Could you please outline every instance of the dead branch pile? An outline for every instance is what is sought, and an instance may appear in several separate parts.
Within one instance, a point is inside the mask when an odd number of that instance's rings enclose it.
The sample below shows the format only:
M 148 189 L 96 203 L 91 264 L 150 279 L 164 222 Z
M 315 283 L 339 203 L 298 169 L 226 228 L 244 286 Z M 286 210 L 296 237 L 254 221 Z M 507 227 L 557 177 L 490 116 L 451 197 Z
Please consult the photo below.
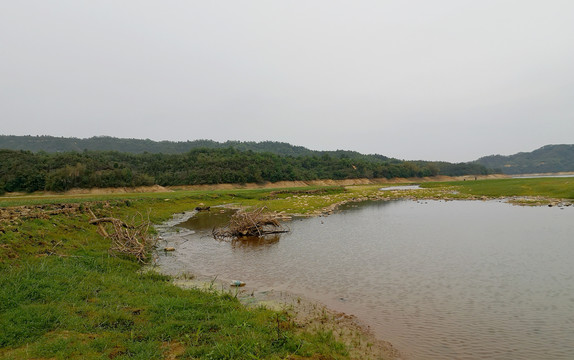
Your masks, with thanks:
M 232 215 L 229 223 L 226 227 L 220 228 L 214 228 L 212 232 L 213 237 L 220 240 L 233 239 L 244 237 L 259 237 L 270 234 L 275 234 L 289 232 L 280 224 L 279 220 L 282 216 L 275 213 L 266 213 L 267 208 L 263 207 L 250 211 L 239 211 Z
M 140 214 L 134 217 L 131 222 L 131 225 L 119 219 L 111 217 L 97 218 L 90 209 L 90 212 L 93 218 L 89 223 L 98 226 L 98 233 L 104 237 L 109 238 L 112 242 L 110 249 L 110 253 L 116 253 L 125 254 L 133 256 L 141 263 L 145 263 L 152 249 L 156 243 L 156 239 L 150 236 L 148 232 L 150 224 L 149 217 L 146 219 Z

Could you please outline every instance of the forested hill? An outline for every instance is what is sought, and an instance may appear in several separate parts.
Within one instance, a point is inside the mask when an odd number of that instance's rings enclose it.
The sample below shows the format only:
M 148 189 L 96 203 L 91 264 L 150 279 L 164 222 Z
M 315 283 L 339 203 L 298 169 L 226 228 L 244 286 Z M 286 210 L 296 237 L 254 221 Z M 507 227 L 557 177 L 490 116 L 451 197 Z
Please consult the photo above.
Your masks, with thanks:
M 352 159 L 344 155 L 332 156 L 328 154 L 307 156 L 283 156 L 266 152 L 240 151 L 233 148 L 219 149 L 203 149 L 192 149 L 184 154 L 155 154 L 149 153 L 135 154 L 105 151 L 88 151 L 55 153 L 6 150 L 0 150 L 0 193 L 20 191 L 30 192 L 46 190 L 53 191 L 62 191 L 74 188 L 94 188 L 157 185 L 185 185 L 202 184 L 268 182 L 290 180 L 416 177 L 439 175 L 487 174 L 488 170 L 481 165 L 468 163 L 454 164 L 439 162 L 408 162 L 396 160 L 384 161 L 370 161 L 362 159 Z
M 553 173 L 558 172 L 570 172 L 574 171 L 574 145 L 547 145 L 531 152 L 522 152 L 509 156 L 495 155 L 483 157 L 475 162 L 491 169 L 496 169 L 501 172 L 507 174 Z
M 113 151 L 136 154 L 143 153 L 182 154 L 194 149 L 220 149 L 231 148 L 242 151 L 252 151 L 258 153 L 270 153 L 289 156 L 320 156 L 326 154 L 336 157 L 345 157 L 353 159 L 362 159 L 379 162 L 389 161 L 389 158 L 381 155 L 366 155 L 353 151 L 338 150 L 334 151 L 316 151 L 300 146 L 295 146 L 287 143 L 270 141 L 257 142 L 247 141 L 249 142 L 234 141 L 218 142 L 211 140 L 199 140 L 179 142 L 169 141 L 156 141 L 150 140 L 118 138 L 106 136 L 93 137 L 84 139 L 47 136 L 24 136 L 0 135 L 0 149 L 25 150 L 36 152 L 44 151 L 49 153 L 64 152 L 101 151 Z
M 126 153 L 158 153 L 171 154 L 184 153 L 196 148 L 226 148 L 231 147 L 241 150 L 250 150 L 256 152 L 271 152 L 283 155 L 307 155 L 313 152 L 303 147 L 277 142 L 249 142 L 229 141 L 222 143 L 210 140 L 200 140 L 176 142 L 172 141 L 155 141 L 148 139 L 117 138 L 106 136 L 97 136 L 89 138 L 73 138 L 46 136 L 24 136 L 0 135 L 0 149 L 27 150 L 34 152 L 44 151 L 49 153 L 91 150 L 96 151 L 114 151 Z

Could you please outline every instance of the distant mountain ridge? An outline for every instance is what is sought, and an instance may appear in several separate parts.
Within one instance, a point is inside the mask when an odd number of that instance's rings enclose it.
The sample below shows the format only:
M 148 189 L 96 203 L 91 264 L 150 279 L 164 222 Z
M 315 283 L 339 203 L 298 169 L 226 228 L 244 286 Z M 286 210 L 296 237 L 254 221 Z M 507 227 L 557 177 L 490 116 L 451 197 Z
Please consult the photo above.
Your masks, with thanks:
M 72 138 L 48 136 L 29 136 L 0 135 L 0 149 L 21 150 L 36 152 L 44 151 L 49 153 L 64 152 L 81 152 L 85 150 L 94 151 L 115 151 L 134 154 L 145 153 L 182 154 L 194 149 L 202 148 L 215 149 L 232 148 L 242 151 L 252 151 L 258 153 L 267 152 L 284 156 L 318 156 L 326 154 L 337 157 L 345 157 L 351 159 L 360 159 L 381 162 L 396 160 L 382 155 L 375 154 L 365 155 L 355 151 L 340 150 L 332 151 L 317 151 L 283 142 L 267 141 L 260 142 L 246 141 L 233 141 L 219 142 L 205 139 L 189 141 L 155 141 L 148 139 L 138 139 L 118 138 L 107 136 L 97 136 L 89 138 Z
M 560 144 L 558 145 L 547 145 L 535 150 L 531 152 L 521 152 L 510 156 L 494 155 L 482 157 L 475 161 L 475 162 L 488 168 L 498 170 L 503 173 L 511 175 L 518 174 L 544 173 L 570 172 L 574 171 L 574 145 Z

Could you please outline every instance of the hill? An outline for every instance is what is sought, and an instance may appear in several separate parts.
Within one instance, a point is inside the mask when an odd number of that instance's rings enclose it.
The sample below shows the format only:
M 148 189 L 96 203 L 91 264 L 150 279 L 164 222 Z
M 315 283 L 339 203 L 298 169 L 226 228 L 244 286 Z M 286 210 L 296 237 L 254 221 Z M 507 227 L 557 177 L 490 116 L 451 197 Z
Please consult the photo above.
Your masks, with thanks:
M 385 162 L 393 159 L 378 154 L 366 155 L 353 151 L 340 150 L 334 151 L 317 151 L 283 142 L 268 141 L 258 142 L 249 141 L 245 142 L 237 141 L 218 142 L 204 139 L 198 140 L 177 142 L 173 141 L 155 141 L 148 139 L 131 139 L 102 136 L 92 137 L 87 139 L 46 136 L 26 136 L 0 135 L 0 149 L 23 150 L 34 152 L 44 151 L 50 153 L 93 151 L 113 151 L 136 154 L 146 153 L 163 154 L 182 154 L 194 149 L 220 149 L 231 148 L 242 151 L 252 151 L 258 153 L 270 153 L 285 156 L 320 156 L 325 154 L 339 158 L 360 159 L 378 162 Z
M 110 138 L 73 139 L 46 137 L 18 137 L 2 136 L 0 144 L 0 195 L 5 192 L 61 191 L 79 187 L 90 188 L 158 185 L 181 185 L 265 182 L 334 179 L 421 177 L 440 175 L 453 176 L 487 174 L 492 172 L 477 163 L 413 162 L 391 159 L 381 155 L 365 155 L 351 151 L 314 151 L 284 143 L 270 142 L 231 142 L 219 143 L 208 139 L 182 143 Z M 79 150 L 82 145 L 90 145 L 97 150 Z M 158 152 L 161 148 L 172 152 Z
M 494 155 L 483 157 L 474 162 L 488 168 L 495 169 L 505 174 L 553 173 L 560 172 L 570 172 L 574 171 L 574 145 L 547 145 L 535 150 L 531 152 L 521 152 L 510 156 Z
M 252 151 L 241 151 L 231 148 L 224 149 L 195 149 L 183 154 L 134 154 L 106 151 L 93 151 L 54 153 L 7 150 L 0 150 L 0 193 L 20 191 L 64 191 L 73 188 L 94 188 L 160 185 L 164 186 L 179 185 L 268 182 L 331 179 L 418 177 L 434 176 L 440 174 L 440 168 L 430 163 L 418 164 L 410 162 L 377 162 L 330 156 L 326 154 L 319 156 L 282 156 L 270 153 L 256 153 Z M 467 164 L 460 164 L 463 172 L 474 170 L 468 174 L 486 174 L 486 169 L 478 164 L 470 168 Z

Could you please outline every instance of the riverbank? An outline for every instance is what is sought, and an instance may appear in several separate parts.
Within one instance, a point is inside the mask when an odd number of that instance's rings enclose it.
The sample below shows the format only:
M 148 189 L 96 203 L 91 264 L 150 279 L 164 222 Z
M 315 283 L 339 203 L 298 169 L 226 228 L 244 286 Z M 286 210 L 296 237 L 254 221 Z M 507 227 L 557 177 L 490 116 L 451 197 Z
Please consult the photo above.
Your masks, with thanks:
M 229 294 L 213 295 L 172 289 L 169 277 L 158 274 L 138 272 L 139 265 L 127 256 L 108 257 L 109 241 L 101 238 L 89 223 L 88 207 L 99 216 L 111 216 L 128 219 L 139 213 L 148 213 L 152 222 L 159 223 L 176 213 L 180 214 L 199 205 L 230 203 L 242 206 L 264 204 L 277 209 L 285 208 L 302 212 L 323 206 L 339 199 L 356 197 L 358 193 L 376 191 L 376 186 L 358 189 L 328 188 L 195 192 L 181 192 L 145 194 L 119 194 L 82 198 L 71 196 L 51 200 L 28 198 L 17 201 L 6 199 L 13 206 L 1 207 L 0 231 L 3 235 L 0 242 L 0 278 L 1 327 L 7 330 L 0 335 L 0 356 L 6 358 L 52 357 L 59 358 L 97 358 L 102 355 L 114 358 L 129 354 L 143 358 L 171 358 L 192 353 L 204 355 L 216 350 L 225 358 L 248 358 L 249 353 L 259 358 L 392 359 L 391 347 L 377 345 L 382 343 L 360 330 L 351 317 L 331 312 L 315 304 L 288 313 L 265 310 L 255 307 L 246 312 L 234 305 L 235 298 Z M 195 307 L 200 320 L 185 325 L 189 308 L 178 305 L 184 302 L 196 303 Z M 203 330 L 206 326 L 218 329 L 205 344 Z M 242 335 L 242 325 L 248 325 L 254 335 Z M 305 308 L 314 310 L 301 319 Z M 200 314 L 212 320 L 205 322 Z M 46 319 L 45 314 L 56 314 Z
M 281 320 L 277 331 L 276 312 L 243 313 L 232 296 L 209 297 L 200 292 L 174 290 L 169 277 L 139 273 L 140 266 L 133 259 L 108 256 L 109 242 L 99 237 L 94 226 L 89 225 L 85 207 L 92 208 L 97 214 L 115 216 L 125 220 L 138 214 L 148 214 L 152 223 L 161 223 L 176 213 L 183 213 L 201 204 L 208 206 L 223 204 L 245 207 L 263 205 L 270 210 L 307 216 L 327 215 L 344 203 L 371 200 L 390 200 L 408 197 L 414 199 L 484 199 L 514 196 L 537 196 L 544 201 L 561 198 L 564 203 L 574 200 L 570 178 L 557 179 L 518 179 L 458 182 L 437 184 L 424 183 L 421 190 L 381 192 L 379 184 L 347 186 L 216 190 L 184 190 L 154 193 L 123 193 L 82 195 L 20 196 L 16 198 L 0 197 L 0 208 L 4 214 L 0 220 L 0 305 L 0 327 L 7 330 L 0 334 L 0 356 L 9 359 L 31 358 L 91 358 L 128 356 L 146 358 L 173 358 L 198 351 L 205 355 L 213 351 L 229 354 L 241 353 L 266 358 L 311 358 L 316 354 L 329 358 L 352 358 L 347 347 L 340 345 L 330 329 L 298 334 L 296 323 Z M 197 312 L 192 313 L 186 303 L 195 304 Z M 235 314 L 231 320 L 225 316 L 230 311 Z M 245 336 L 245 323 L 251 331 Z
M 0 199 L 35 198 L 66 197 L 79 197 L 103 195 L 126 194 L 163 193 L 177 191 L 201 191 L 234 190 L 272 189 L 285 188 L 316 187 L 346 186 L 392 184 L 399 184 L 429 182 L 441 182 L 456 181 L 477 180 L 498 179 L 509 178 L 509 176 L 501 174 L 492 174 L 490 175 L 470 175 L 454 177 L 444 176 L 440 176 L 416 178 L 394 178 L 390 179 L 382 178 L 368 179 L 364 178 L 358 179 L 330 180 L 288 181 L 256 183 L 238 184 L 228 183 L 224 184 L 191 185 L 171 186 L 165 187 L 158 185 L 134 187 L 106 188 L 94 188 L 88 189 L 76 188 L 61 193 L 51 192 L 23 193 L 19 192 L 5 193 Z
M 442 288 L 446 294 L 451 286 L 464 288 L 465 276 L 474 277 L 477 273 L 456 277 L 457 281 L 450 282 L 432 272 L 417 274 L 416 269 L 427 263 L 424 251 L 410 263 L 405 261 L 396 272 L 389 265 L 405 259 L 409 253 L 396 254 L 400 246 L 419 248 L 425 245 L 443 247 L 442 234 L 454 241 L 447 247 L 456 249 L 454 253 L 438 261 L 451 264 L 465 258 L 457 251 L 479 248 L 483 244 L 488 249 L 491 243 L 504 244 L 508 240 L 494 236 L 508 221 L 520 219 L 525 214 L 529 214 L 528 221 L 533 228 L 517 237 L 517 242 L 528 249 L 532 239 L 528 236 L 544 238 L 535 227 L 544 227 L 546 217 L 555 219 L 570 213 L 571 209 L 530 209 L 504 204 L 502 200 L 490 201 L 430 201 L 395 201 L 346 206 L 344 210 L 326 218 L 296 219 L 289 225 L 294 232 L 272 241 L 237 241 L 233 243 L 218 243 L 200 234 L 184 237 L 185 246 L 170 255 L 179 268 L 224 279 L 240 279 L 260 289 L 255 294 L 273 289 L 305 294 L 321 301 L 335 309 L 356 315 L 373 326 L 380 338 L 389 339 L 403 351 L 417 359 L 436 358 L 459 358 L 446 356 L 438 349 L 456 349 L 473 353 L 498 354 L 505 346 L 498 342 L 492 346 L 466 336 L 477 324 L 455 321 L 459 331 L 443 333 L 442 339 L 436 337 L 444 328 L 442 314 L 460 314 L 459 320 L 480 319 L 482 313 L 472 312 L 477 308 L 465 306 L 466 301 L 458 301 L 458 307 L 443 307 L 438 318 L 433 306 L 450 302 L 449 297 L 436 296 L 441 302 L 425 302 L 435 287 Z M 499 298 L 490 286 L 468 300 L 495 301 Z M 386 209 L 384 214 L 376 213 L 374 223 L 380 231 L 366 232 L 362 229 L 374 229 L 366 221 L 375 209 Z M 445 226 L 452 230 L 456 224 L 448 225 L 449 219 L 455 219 L 455 214 L 462 214 L 456 222 L 460 224 L 455 236 L 447 233 Z M 418 338 L 430 334 L 422 349 L 412 342 L 412 338 Z M 413 309 L 430 310 L 428 318 L 420 319 Z M 447 216 L 434 216 L 434 209 L 451 209 Z M 209 229 L 205 219 L 212 216 L 202 212 L 204 220 L 194 222 Z M 405 223 L 418 213 L 424 215 L 404 228 Z M 408 314 L 410 329 L 405 329 L 402 317 Z M 479 271 L 479 289 L 486 280 Z M 425 223 L 414 235 L 411 230 L 417 228 L 417 222 Z M 350 266 L 352 259 L 360 259 L 357 267 Z M 524 349 L 527 354 L 533 347 L 521 346 L 516 350 Z M 483 238 L 485 226 L 489 229 L 489 236 Z M 468 217 L 468 224 L 463 222 L 465 214 L 475 214 Z M 542 215 L 538 223 L 532 213 Z M 532 265 L 539 263 L 539 259 L 532 258 Z M 517 223 L 508 226 L 526 228 Z M 495 321 L 483 325 L 493 324 L 504 325 Z M 186 228 L 194 229 L 191 221 Z M 405 312 L 401 304 L 408 304 Z M 486 331 L 482 340 L 490 335 Z M 500 285 L 497 279 L 492 286 Z M 502 210 L 494 215 L 495 209 Z
M 239 288 L 230 286 L 230 282 L 220 279 L 196 278 L 192 275 L 181 275 L 172 277 L 175 285 L 184 289 L 198 289 L 202 291 L 223 294 L 230 294 L 235 297 L 247 308 L 255 308 L 262 307 L 277 312 L 282 319 L 292 324 L 296 329 L 313 333 L 328 334 L 336 341 L 346 346 L 349 358 L 362 360 L 373 359 L 398 360 L 405 359 L 392 344 L 376 337 L 365 324 L 363 324 L 353 315 L 335 311 L 317 301 L 298 295 L 293 294 L 289 292 L 255 288 L 248 285 Z
M 262 306 L 268 309 L 279 312 L 297 329 L 314 333 L 320 333 L 331 334 L 336 341 L 346 345 L 351 359 L 381 359 L 394 360 L 403 359 L 398 351 L 388 342 L 376 337 L 365 324 L 361 323 L 355 316 L 333 310 L 320 302 L 292 292 L 254 286 L 248 282 L 245 286 L 237 287 L 230 284 L 236 280 L 217 276 L 211 277 L 204 274 L 184 272 L 173 272 L 163 266 L 172 259 L 173 255 L 181 252 L 181 247 L 189 240 L 188 236 L 195 233 L 202 238 L 208 236 L 206 231 L 208 224 L 205 217 L 212 217 L 210 213 L 193 211 L 182 214 L 178 214 L 168 221 L 156 227 L 162 240 L 162 247 L 171 251 L 165 252 L 160 248 L 158 254 L 157 265 L 152 269 L 172 278 L 175 285 L 184 289 L 194 289 L 221 294 L 228 294 L 236 298 L 244 305 L 249 308 L 257 308 Z M 202 225 L 201 229 L 192 230 L 176 226 L 181 223 L 193 220 L 195 216 L 204 217 L 198 220 Z M 220 217 L 221 207 L 215 207 L 211 210 Z
M 503 174 L 492 174 L 490 175 L 469 175 L 453 177 L 440 175 L 431 177 L 395 178 L 388 179 L 386 178 L 380 178 L 368 179 L 364 178 L 356 179 L 332 180 L 287 181 L 260 183 L 236 184 L 193 185 L 181 186 L 172 186 L 167 188 L 174 190 L 208 191 L 219 190 L 242 189 L 264 189 L 283 188 L 306 187 L 344 186 L 374 185 L 395 184 L 423 183 L 430 182 L 464 181 L 471 180 L 504 179 L 510 177 Z
M 101 202 L 83 202 L 69 211 L 54 212 L 56 205 L 41 205 L 24 212 L 30 206 L 22 206 L 12 213 L 18 216 L 0 220 L 0 359 L 100 359 L 105 358 L 166 359 L 189 358 L 238 359 L 357 359 L 328 329 L 300 328 L 283 313 L 259 307 L 245 308 L 233 294 L 208 292 L 174 286 L 171 277 L 154 272 L 143 271 L 141 266 L 133 257 L 110 252 L 110 241 L 101 237 L 89 223 L 88 206 L 98 217 L 111 216 L 129 219 L 143 208 L 152 209 L 154 221 L 165 219 L 165 214 L 177 212 L 177 209 L 193 207 L 188 200 L 160 201 L 156 199 L 130 202 L 109 199 Z M 2 208 L 9 213 L 11 209 Z

